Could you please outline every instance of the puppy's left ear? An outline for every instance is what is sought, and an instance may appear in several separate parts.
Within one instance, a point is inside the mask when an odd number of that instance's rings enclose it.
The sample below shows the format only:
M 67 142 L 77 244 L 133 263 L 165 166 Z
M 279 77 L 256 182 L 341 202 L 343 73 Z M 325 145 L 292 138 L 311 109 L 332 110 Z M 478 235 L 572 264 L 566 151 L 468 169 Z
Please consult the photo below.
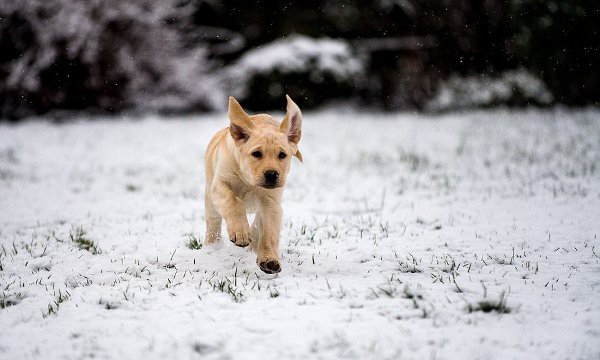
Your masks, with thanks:
M 286 134 L 289 141 L 297 146 L 301 138 L 302 118 L 302 114 L 299 108 L 292 100 L 288 95 L 286 95 L 287 103 L 286 114 L 280 126 L 280 130 Z M 302 161 L 302 154 L 298 151 L 295 155 Z

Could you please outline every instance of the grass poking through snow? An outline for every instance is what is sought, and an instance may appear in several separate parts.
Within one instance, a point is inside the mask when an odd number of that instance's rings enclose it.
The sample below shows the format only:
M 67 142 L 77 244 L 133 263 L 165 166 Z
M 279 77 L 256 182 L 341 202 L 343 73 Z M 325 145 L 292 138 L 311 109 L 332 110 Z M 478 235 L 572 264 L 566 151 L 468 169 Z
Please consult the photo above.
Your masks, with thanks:
M 62 292 L 60 289 L 54 301 L 49 304 L 46 312 L 43 312 L 43 317 L 45 318 L 51 315 L 55 315 L 59 309 L 62 303 L 66 301 L 70 298 L 70 294 L 68 291 Z
M 88 238 L 85 230 L 81 226 L 76 228 L 72 229 L 69 235 L 70 240 L 76 244 L 78 248 L 88 251 L 94 255 L 100 254 L 101 252 L 96 243 L 92 240 Z
M 507 305 L 507 296 L 505 292 L 501 292 L 500 296 L 498 301 L 485 300 L 479 301 L 476 305 L 470 304 L 467 305 L 467 311 L 470 313 L 479 311 L 481 312 L 488 313 L 494 311 L 498 313 L 510 313 L 511 309 Z
M 194 250 L 198 250 L 202 248 L 203 244 L 202 243 L 196 235 L 192 234 L 187 234 L 188 239 L 186 243 L 186 246 L 190 249 Z

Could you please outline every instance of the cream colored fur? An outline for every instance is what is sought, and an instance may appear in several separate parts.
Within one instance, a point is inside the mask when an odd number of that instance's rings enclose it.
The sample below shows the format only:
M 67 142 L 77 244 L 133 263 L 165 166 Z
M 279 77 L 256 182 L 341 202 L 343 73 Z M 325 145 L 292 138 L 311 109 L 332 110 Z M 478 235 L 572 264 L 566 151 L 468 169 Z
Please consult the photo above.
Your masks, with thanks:
M 210 245 L 221 241 L 221 222 L 225 219 L 229 239 L 238 246 L 251 245 L 256 252 L 258 266 L 266 273 L 278 273 L 281 269 L 278 251 L 282 214 L 281 199 L 292 156 L 303 158 L 297 147 L 301 136 L 302 115 L 300 109 L 287 95 L 286 115 L 280 124 L 271 116 L 266 114 L 248 115 L 234 98 L 230 96 L 228 114 L 230 126 L 217 132 L 209 144 L 205 154 L 206 187 L 205 192 L 206 226 L 205 244 Z M 248 222 L 246 213 L 256 213 L 252 227 Z M 267 173 L 278 174 L 275 182 L 273 175 L 267 181 Z

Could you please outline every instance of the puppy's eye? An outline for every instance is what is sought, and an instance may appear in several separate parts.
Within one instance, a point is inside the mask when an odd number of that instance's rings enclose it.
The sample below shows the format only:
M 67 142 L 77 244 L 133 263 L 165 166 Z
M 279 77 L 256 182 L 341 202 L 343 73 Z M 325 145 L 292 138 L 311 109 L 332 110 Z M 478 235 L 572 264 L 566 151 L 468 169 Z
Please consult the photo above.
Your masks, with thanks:
M 280 152 L 278 156 L 279 159 L 282 159 L 286 158 L 287 154 L 283 152 Z
M 251 155 L 256 158 L 261 158 L 262 156 L 262 152 L 257 150 L 257 151 L 252 152 Z

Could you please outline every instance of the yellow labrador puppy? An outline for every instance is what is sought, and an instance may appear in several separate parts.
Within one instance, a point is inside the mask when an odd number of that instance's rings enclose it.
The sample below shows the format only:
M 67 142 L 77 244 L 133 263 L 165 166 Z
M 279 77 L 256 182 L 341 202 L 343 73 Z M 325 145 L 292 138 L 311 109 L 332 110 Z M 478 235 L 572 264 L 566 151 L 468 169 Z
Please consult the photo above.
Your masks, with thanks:
M 233 97 L 229 98 L 228 114 L 230 126 L 216 133 L 207 148 L 205 155 L 206 186 L 205 191 L 206 226 L 205 244 L 213 244 L 221 241 L 221 222 L 225 219 L 229 238 L 235 245 L 243 247 L 251 244 L 257 255 L 257 262 L 261 270 L 267 273 L 278 273 L 281 269 L 278 251 L 279 238 L 282 216 L 281 199 L 292 156 L 303 158 L 297 147 L 301 137 L 302 114 L 297 105 L 286 94 L 287 106 L 285 118 L 279 123 L 271 116 L 266 114 L 248 115 Z M 250 228 L 246 213 L 255 213 L 255 220 Z

